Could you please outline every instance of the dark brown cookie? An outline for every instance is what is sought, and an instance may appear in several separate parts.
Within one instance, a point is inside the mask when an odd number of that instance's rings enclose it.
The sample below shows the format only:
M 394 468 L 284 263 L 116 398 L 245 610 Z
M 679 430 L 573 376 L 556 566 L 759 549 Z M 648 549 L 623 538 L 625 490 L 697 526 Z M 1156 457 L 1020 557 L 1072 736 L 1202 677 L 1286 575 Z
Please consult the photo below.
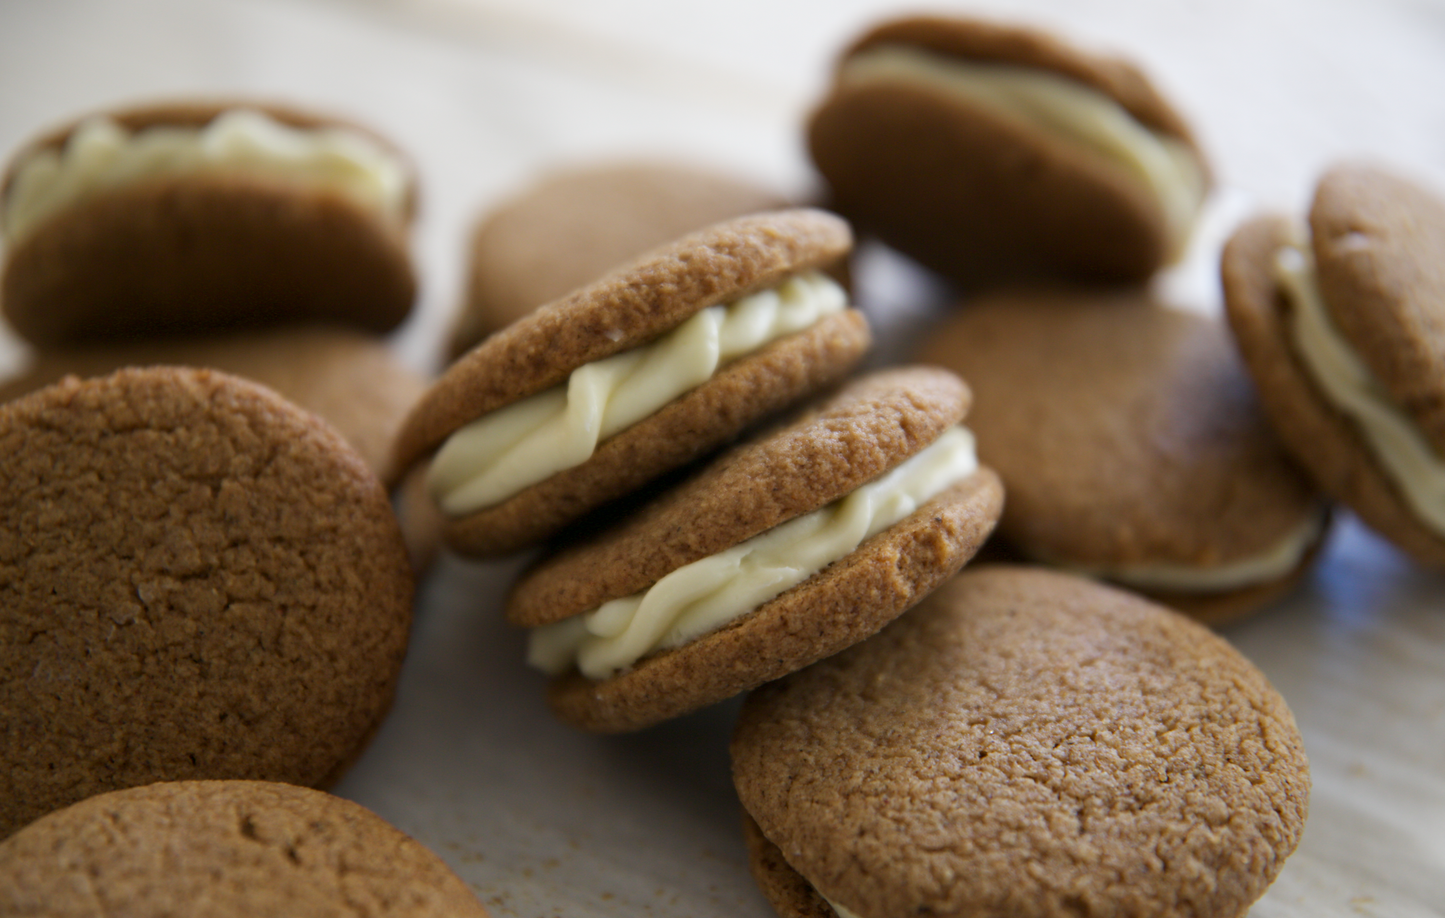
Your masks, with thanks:
M 1256 609 L 1299 580 L 1325 532 L 1323 500 L 1278 443 L 1222 322 L 1161 306 L 1141 290 L 1086 291 L 1058 289 L 996 294 L 966 303 L 929 337 L 918 358 L 964 374 L 976 394 L 970 425 L 979 437 L 981 459 L 999 472 L 1010 495 L 998 531 L 1026 556 L 1116 581 L 1171 602 L 1214 624 Z
M 1259 216 L 1239 228 L 1224 248 L 1221 267 L 1229 323 L 1273 423 L 1286 447 L 1321 489 L 1356 512 L 1370 526 L 1423 563 L 1445 566 L 1445 509 L 1438 500 L 1439 461 L 1445 369 L 1438 355 L 1445 336 L 1445 273 L 1440 264 L 1445 247 L 1445 202 L 1424 188 L 1371 166 L 1347 165 L 1331 169 L 1321 178 L 1309 215 L 1309 225 L 1278 216 Z M 1301 333 L 1338 355 L 1325 370 L 1315 370 L 1301 344 Z M 1381 438 L 1364 425 L 1362 407 L 1388 428 Z M 1313 292 L 1318 308 L 1306 309 L 1297 297 Z M 1344 401 L 1332 389 L 1346 383 Z
M 99 918 L 106 915 L 192 915 L 201 918 L 250 918 L 257 915 L 330 916 L 382 915 L 405 918 L 486 918 L 487 912 L 459 877 L 435 854 L 359 804 L 318 791 L 279 783 L 235 780 L 160 783 L 101 794 L 48 815 L 0 843 L 0 914 L 69 918 Z
M 453 360 L 495 331 L 648 251 L 694 230 L 744 214 L 786 207 L 782 196 L 753 183 L 702 168 L 662 162 L 639 162 L 552 173 L 485 215 L 472 232 L 466 297 L 449 335 L 448 352 Z
M 968 389 L 955 377 L 938 369 L 915 368 L 878 374 L 855 382 L 822 407 L 774 433 L 733 449 L 608 532 L 548 557 L 523 574 L 509 596 L 507 614 L 514 624 L 567 629 L 589 620 L 575 617 L 644 598 L 636 622 L 667 606 L 652 595 L 678 592 L 691 597 L 668 631 L 683 629 L 686 613 L 712 602 L 712 592 L 685 585 L 690 571 L 708 570 L 731 552 L 766 557 L 757 542 L 826 507 L 818 519 L 845 518 L 844 499 L 952 434 L 968 409 Z M 865 639 L 908 608 L 967 562 L 990 532 L 1001 508 L 1002 491 L 992 471 L 973 465 L 970 443 L 968 468 L 918 498 L 918 507 L 830 561 L 820 560 L 790 588 L 780 587 L 688 640 L 641 651 L 633 662 L 615 664 L 610 673 L 587 676 L 575 658 L 562 666 L 549 691 L 549 703 L 562 719 L 588 730 L 610 732 L 637 729 L 726 698 Z M 726 573 L 727 589 L 745 589 L 743 576 Z M 750 561 L 736 561 L 738 572 L 751 572 Z
M 1183 616 L 1101 584 L 1040 568 L 973 566 L 870 641 L 752 693 L 741 711 L 731 746 L 735 785 L 757 833 L 750 841 L 755 874 L 781 916 L 827 918 L 824 896 L 861 918 L 911 914 L 1060 918 L 1084 914 L 1153 916 L 1242 915 L 1267 887 L 1298 843 L 1307 813 L 1310 774 L 1300 735 L 1285 703 L 1260 672 L 1226 642 Z
M 1053 276 L 1118 280 L 1143 279 L 1180 252 L 1209 183 L 1208 169 L 1185 123 L 1138 69 L 1125 61 L 1081 51 L 1042 31 L 960 18 L 912 17 L 877 24 L 842 53 L 831 89 L 807 124 L 809 149 L 841 212 L 900 250 L 963 285 Z M 939 85 L 960 67 L 991 68 L 990 73 L 1062 78 L 1074 94 L 1089 89 L 1108 103 L 1111 117 L 1092 120 L 1091 125 L 1117 120 L 1128 133 L 1151 134 L 1167 143 L 1132 161 L 1184 162 L 1183 179 L 1164 184 L 1181 189 L 1177 196 L 1159 194 L 1145 172 L 1104 153 L 1112 141 L 1062 135 L 1067 118 L 1035 115 L 1031 103 L 1000 107 L 1017 90 L 989 91 L 990 99 Z M 904 70 L 892 58 L 881 67 L 869 62 L 901 51 L 911 56 Z
M 42 345 L 309 320 L 331 320 L 382 332 L 398 325 L 411 309 L 417 289 L 408 249 L 408 228 L 415 205 L 414 179 L 408 159 L 382 138 L 353 125 L 280 106 L 229 101 L 160 105 L 101 114 L 128 131 L 179 127 L 199 129 L 225 114 L 244 108 L 261 112 L 276 124 L 307 131 L 345 130 L 391 160 L 406 182 L 393 212 L 381 212 L 328 185 L 235 166 L 157 175 L 102 187 L 39 219 L 18 238 L 8 218 L 5 268 L 0 284 L 6 318 L 21 336 Z M 62 151 L 72 134 L 97 116 L 91 116 L 39 139 L 16 155 L 6 175 L 3 200 L 8 215 L 22 169 L 36 154 Z
M 171 779 L 245 777 L 321 786 L 336 779 L 369 739 L 388 709 L 407 643 L 413 584 L 404 545 L 385 492 L 360 457 L 328 425 L 261 386 L 217 372 L 153 367 L 82 382 L 73 378 L 0 407 L 0 707 L 8 713 L 0 779 L 0 835 L 44 813 L 102 791 Z
M 486 340 L 454 364 L 432 387 L 410 415 L 398 437 L 392 480 L 473 421 L 551 389 L 559 396 L 575 370 L 655 341 L 709 306 L 725 304 L 778 285 L 842 256 L 852 243 L 846 223 L 825 212 L 801 209 L 740 218 L 694 233 L 536 311 Z M 631 426 L 599 441 L 590 457 L 488 505 L 452 513 L 446 541 L 461 553 L 481 556 L 508 552 L 542 540 L 601 504 L 621 496 L 727 442 L 751 424 L 844 377 L 871 342 L 866 322 L 857 310 L 843 309 L 721 366 L 713 376 Z

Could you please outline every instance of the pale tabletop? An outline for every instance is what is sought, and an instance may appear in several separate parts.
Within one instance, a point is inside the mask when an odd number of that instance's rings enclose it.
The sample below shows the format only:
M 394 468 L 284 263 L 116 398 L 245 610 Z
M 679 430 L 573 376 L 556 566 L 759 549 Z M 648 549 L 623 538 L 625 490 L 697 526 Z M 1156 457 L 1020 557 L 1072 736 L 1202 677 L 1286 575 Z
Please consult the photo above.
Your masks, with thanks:
M 415 156 L 425 185 L 416 249 L 424 277 L 423 301 L 393 342 L 408 363 L 429 371 L 460 286 L 465 231 L 476 214 L 551 166 L 646 156 L 678 158 L 726 169 L 804 195 L 811 180 L 799 128 L 838 47 L 870 21 L 895 10 L 877 0 L 738 0 L 725 4 L 622 0 L 0 0 L 0 157 L 46 126 L 101 106 L 164 96 L 214 92 L 288 98 L 351 115 L 384 130 Z M 378 811 L 445 857 L 498 916 L 771 916 L 748 876 L 726 752 L 735 701 L 630 737 L 583 736 L 552 721 L 541 700 L 543 678 L 523 666 L 523 637 L 500 621 L 500 597 L 523 559 L 482 565 L 445 557 L 421 583 L 414 638 L 395 707 L 367 754 L 336 790 Z M 1085 44 L 1133 56 L 1191 119 L 1212 159 L 1222 189 L 1189 260 L 1160 283 L 1165 296 L 1190 309 L 1218 311 L 1217 247 L 1234 223 L 1257 208 L 1301 209 L 1324 166 L 1349 156 L 1379 159 L 1445 190 L 1445 6 L 1436 0 L 1217 0 L 1211 3 L 1119 0 L 990 0 L 965 7 L 1051 27 Z M 1304 841 L 1251 916 L 1445 916 L 1445 577 L 1417 567 L 1344 513 L 1315 572 L 1293 596 L 1224 634 L 1267 674 L 1292 707 L 1304 735 L 1315 783 Z M 908 334 L 945 305 L 899 261 L 874 251 L 859 295 L 881 326 L 886 361 Z M 24 364 L 25 350 L 0 329 L 0 376 Z

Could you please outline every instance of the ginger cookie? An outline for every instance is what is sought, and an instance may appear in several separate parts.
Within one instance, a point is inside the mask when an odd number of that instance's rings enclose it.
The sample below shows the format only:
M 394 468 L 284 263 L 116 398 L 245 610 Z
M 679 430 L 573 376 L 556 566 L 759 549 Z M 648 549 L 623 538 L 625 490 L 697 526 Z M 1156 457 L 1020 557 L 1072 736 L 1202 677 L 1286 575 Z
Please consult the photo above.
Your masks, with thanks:
M 1241 352 L 1282 441 L 1318 486 L 1415 559 L 1430 566 L 1445 566 L 1445 467 L 1439 458 L 1445 440 L 1445 254 L 1445 201 L 1434 191 L 1372 164 L 1341 164 L 1321 176 L 1306 221 L 1271 215 L 1257 216 L 1238 229 L 1225 246 L 1221 264 L 1228 319 Z
M 799 209 L 738 218 L 692 233 L 532 313 L 483 342 L 450 367 L 412 410 L 398 437 L 390 481 L 430 456 L 430 492 L 448 518 L 445 539 L 456 552 L 477 557 L 507 553 L 538 542 L 599 507 L 727 443 L 746 428 L 847 375 L 871 341 L 865 318 L 848 304 L 845 291 L 818 269 L 846 255 L 852 238 L 846 222 L 821 211 Z
M 680 163 L 635 162 L 559 171 L 542 177 L 535 184 L 486 213 L 473 230 L 470 242 L 470 266 L 464 301 L 449 333 L 448 352 L 452 361 L 493 332 L 648 251 L 692 231 L 745 214 L 784 208 L 787 204 L 780 194 L 738 177 Z
M 270 329 L 71 346 L 39 350 L 21 374 L 0 382 L 0 402 L 8 401 L 73 375 L 84 378 L 105 375 L 121 368 L 164 365 L 214 369 L 258 382 L 333 425 L 378 476 L 384 474 L 393 441 L 405 416 L 426 388 L 426 379 L 400 362 L 383 338 L 341 326 L 291 325 Z M 404 535 L 418 571 L 428 566 L 440 547 L 442 522 L 420 487 L 421 470 L 398 492 L 398 507 Z
M 1306 820 L 1310 780 L 1301 737 L 1285 702 L 1256 668 L 1224 640 L 1182 615 L 1103 584 L 1042 568 L 973 565 L 877 636 L 825 661 L 754 691 L 741 710 L 731 745 L 734 781 L 744 809 L 754 875 L 779 914 L 791 918 L 1000 915 L 1049 918 L 1083 915 L 1241 916 L 1264 891 L 1297 845 Z
M 322 792 L 285 784 L 242 780 L 202 780 L 159 783 L 101 794 L 45 816 L 0 843 L 0 914 L 93 918 L 111 915 L 192 915 L 205 918 L 248 918 L 260 915 L 323 916 L 387 915 L 391 918 L 486 918 L 488 913 L 463 882 L 437 855 L 359 804 Z
M 590 732 L 636 730 L 724 699 L 803 667 L 870 636 L 956 572 L 984 542 L 1000 512 L 1003 494 L 996 475 L 976 462 L 972 435 L 961 424 L 969 406 L 968 388 L 954 375 L 932 368 L 907 368 L 866 376 L 785 427 L 731 449 L 609 530 L 546 557 L 520 576 L 506 602 L 509 621 L 530 628 L 529 662 L 554 676 L 547 700 L 559 718 Z
M 99 792 L 162 780 L 246 777 L 322 787 L 336 779 L 362 750 L 389 707 L 408 640 L 414 582 L 398 526 L 383 487 L 354 450 L 324 422 L 259 385 L 214 371 L 149 367 L 84 381 L 72 377 L 0 407 L 0 709 L 6 711 L 6 742 L 0 750 L 0 837 L 46 812 Z
M 1009 496 L 998 531 L 1022 556 L 1127 585 L 1214 625 L 1241 617 L 1282 594 L 1304 576 L 1328 528 L 1325 502 L 1278 442 L 1222 321 L 1161 306 L 1140 289 L 1119 290 L 1040 290 L 997 293 L 970 301 L 947 319 L 920 350 L 918 359 L 950 368 L 968 378 L 977 400 L 969 423 L 980 439 L 980 458 L 1000 473 Z
M 834 205 L 858 226 L 964 286 L 1039 277 L 1141 280 L 1182 253 L 1210 184 L 1208 167 L 1184 120 L 1133 64 L 1081 50 L 1044 31 L 961 18 L 912 17 L 882 22 L 852 43 L 841 55 L 830 90 L 812 114 L 807 129 L 809 152 L 832 192 Z
M 7 250 L 0 287 L 5 317 L 22 338 L 44 345 L 311 320 L 339 321 L 377 332 L 391 330 L 410 313 L 417 290 L 407 241 L 417 193 L 410 160 L 384 138 L 355 125 L 297 109 L 238 101 L 163 104 L 91 115 L 36 140 L 14 156 L 4 178 L 0 212 Z

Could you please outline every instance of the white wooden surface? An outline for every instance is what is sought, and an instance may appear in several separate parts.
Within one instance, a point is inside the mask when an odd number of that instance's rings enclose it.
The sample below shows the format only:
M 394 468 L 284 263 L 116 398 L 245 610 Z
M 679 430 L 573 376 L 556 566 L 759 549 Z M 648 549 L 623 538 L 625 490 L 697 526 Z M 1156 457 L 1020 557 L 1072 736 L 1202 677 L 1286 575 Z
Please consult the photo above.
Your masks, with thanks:
M 428 369 L 461 278 L 463 234 L 473 214 L 550 165 L 632 155 L 676 155 L 734 170 L 802 194 L 810 182 L 798 128 L 839 44 L 889 7 L 877 0 L 743 0 L 709 5 L 643 0 L 0 0 L 0 155 L 58 119 L 112 103 L 201 92 L 261 93 L 340 110 L 386 130 L 415 154 L 426 184 L 417 244 L 425 298 L 394 344 L 410 364 Z M 770 916 L 746 873 L 725 751 L 734 703 L 632 737 L 585 737 L 553 723 L 540 701 L 542 679 L 521 664 L 522 638 L 499 621 L 499 598 L 521 560 L 481 565 L 446 558 L 421 585 L 415 638 L 396 706 L 373 747 L 337 790 L 366 804 L 443 854 L 501 916 Z M 1225 187 L 1192 259 L 1163 284 L 1171 298 L 1206 311 L 1218 309 L 1214 263 L 1220 236 L 1255 206 L 1302 207 L 1321 167 L 1342 156 L 1370 155 L 1445 187 L 1445 8 L 1438 0 L 1216 0 L 1207 4 L 1169 0 L 987 0 L 970 6 L 1058 28 L 1082 42 L 1135 56 L 1193 119 Z M 1445 916 L 1445 577 L 1420 569 L 1345 516 L 1315 574 L 1293 598 L 1226 632 L 1287 697 L 1303 730 L 1315 777 L 1310 819 L 1302 846 L 1252 916 Z M 878 254 L 868 260 L 862 292 L 892 340 L 930 316 L 912 300 L 907 270 Z M 23 364 L 24 350 L 0 331 L 0 373 Z

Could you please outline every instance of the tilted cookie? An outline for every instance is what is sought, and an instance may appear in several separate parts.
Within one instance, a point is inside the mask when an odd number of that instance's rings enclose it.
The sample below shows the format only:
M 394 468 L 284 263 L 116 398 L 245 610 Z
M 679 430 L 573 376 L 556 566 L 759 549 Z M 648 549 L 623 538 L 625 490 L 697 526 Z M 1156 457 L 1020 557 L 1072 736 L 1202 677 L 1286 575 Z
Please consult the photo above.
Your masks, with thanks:
M 414 578 L 386 492 L 355 451 L 324 422 L 257 384 L 213 371 L 148 367 L 83 382 L 73 377 L 0 407 L 0 708 L 6 711 L 6 743 L 0 746 L 0 836 L 55 808 L 103 791 L 171 779 L 244 777 L 318 786 L 334 782 L 362 750 L 390 706 L 408 639 Z
M 543 307 L 484 341 L 449 368 L 420 401 L 399 434 L 392 478 L 431 454 L 430 490 L 449 519 L 446 542 L 460 553 L 481 556 L 504 553 L 538 542 L 592 510 L 724 444 L 749 426 L 848 374 L 871 342 L 865 318 L 847 303 L 846 292 L 818 269 L 846 255 L 852 238 L 846 222 L 820 211 L 799 209 L 739 218 L 693 233 Z
M 826 657 L 873 634 L 955 573 L 981 545 L 998 518 L 1003 494 L 996 475 L 976 462 L 972 435 L 960 424 L 968 410 L 969 390 L 955 375 L 928 367 L 882 372 L 851 383 L 832 399 L 784 428 L 732 449 L 607 532 L 548 557 L 523 574 L 508 597 L 507 614 L 512 623 L 531 628 L 529 661 L 554 676 L 547 701 L 561 719 L 584 729 L 606 733 L 638 729 L 726 698 Z
M 1143 279 L 1182 253 L 1210 183 L 1208 170 L 1184 120 L 1131 63 L 1078 50 L 1046 32 L 961 18 L 915 17 L 882 22 L 858 39 L 841 56 L 831 88 L 808 122 L 808 147 L 842 214 L 924 264 L 965 285 L 1041 276 L 1119 279 Z
M 5 317 L 21 336 L 42 346 L 140 335 L 324 319 L 384 332 L 399 324 L 412 307 L 417 289 L 407 243 L 416 194 L 412 165 L 394 146 L 368 130 L 330 118 L 281 106 L 238 101 L 197 102 L 158 105 L 93 114 L 35 141 L 14 156 L 5 174 L 0 209 L 7 252 L 0 287 Z
M 555 172 L 485 214 L 472 232 L 466 297 L 449 333 L 448 352 L 453 360 L 493 332 L 648 251 L 692 231 L 744 214 L 782 208 L 787 204 L 779 194 L 754 183 L 703 168 L 663 162 L 635 162 Z
M 1326 503 L 1290 460 L 1274 434 L 1222 321 L 1164 307 L 1140 290 L 1083 291 L 1056 289 L 994 294 L 967 302 L 928 338 L 918 357 L 965 375 L 976 395 L 970 425 L 979 436 L 981 459 L 999 472 L 1009 496 L 998 531 L 1022 556 L 1130 586 L 1215 625 L 1247 613 L 1286 592 L 1308 569 L 1326 532 Z
M 973 565 L 873 639 L 752 693 L 742 707 L 731 744 L 734 780 L 743 808 L 754 877 L 779 914 L 788 918 L 886 918 L 903 915 L 1071 918 L 1081 915 L 1242 916 L 1272 881 L 1300 839 L 1308 809 L 1309 771 L 1301 737 L 1287 705 L 1259 671 L 1226 642 L 1187 618 L 1125 592 L 1063 573 L 1022 567 Z
M 278 783 L 234 780 L 166 782 L 101 794 L 44 817 L 0 843 L 0 914 L 69 918 L 99 918 L 106 915 L 192 915 L 201 918 L 249 918 L 260 915 L 323 916 L 385 915 L 389 918 L 485 918 L 488 914 L 463 882 L 438 856 L 364 807 L 324 792 Z
M 1348 164 L 1329 169 L 1318 182 L 1306 225 L 1282 216 L 1261 216 L 1243 225 L 1226 244 L 1221 265 L 1229 323 L 1281 439 L 1321 489 L 1355 511 L 1369 525 L 1425 565 L 1445 566 L 1445 379 L 1445 202 L 1435 192 L 1374 165 Z

